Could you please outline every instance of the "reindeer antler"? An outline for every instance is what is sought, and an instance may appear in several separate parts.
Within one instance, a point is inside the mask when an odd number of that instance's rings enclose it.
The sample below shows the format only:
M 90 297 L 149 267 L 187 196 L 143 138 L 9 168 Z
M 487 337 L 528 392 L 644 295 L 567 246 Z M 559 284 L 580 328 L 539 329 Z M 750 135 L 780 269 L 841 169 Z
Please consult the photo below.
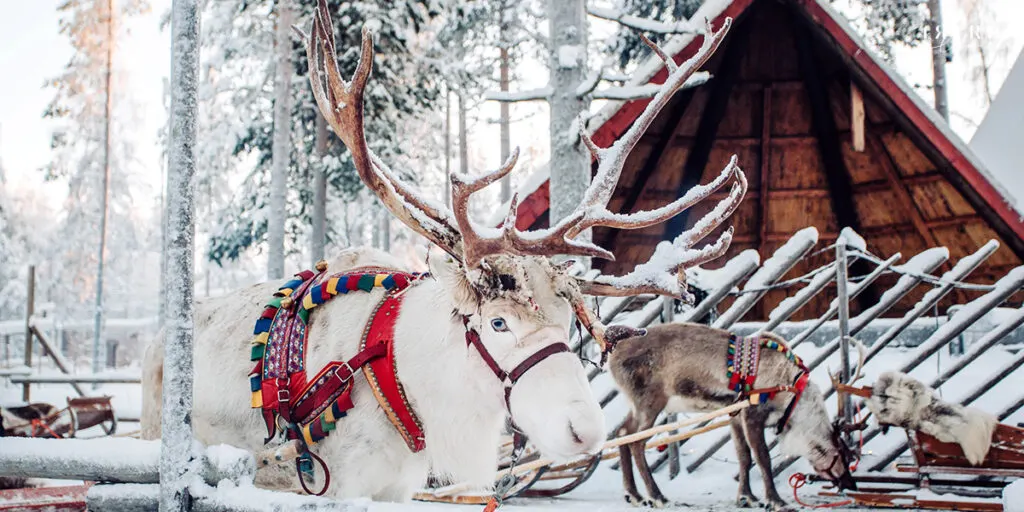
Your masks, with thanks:
M 517 160 L 518 150 L 498 169 L 477 178 L 454 174 L 451 185 L 454 211 L 425 197 L 400 179 L 367 147 L 363 111 L 364 93 L 372 67 L 373 49 L 369 32 L 363 28 L 360 60 L 350 82 L 340 77 L 330 17 L 325 0 L 319 0 L 312 31 L 305 39 L 313 92 L 320 110 L 330 125 L 349 149 L 360 178 L 398 219 L 461 261 L 467 269 L 479 267 L 487 256 L 499 254 L 535 255 L 539 256 L 574 255 L 615 259 L 611 252 L 579 237 L 585 230 L 598 226 L 626 229 L 637 229 L 663 222 L 704 199 L 735 177 L 732 191 L 712 212 L 691 229 L 678 236 L 669 247 L 625 277 L 605 277 L 594 283 L 583 283 L 581 288 L 591 294 L 622 295 L 648 292 L 675 295 L 681 294 L 678 276 L 684 267 L 698 264 L 722 255 L 731 241 L 731 229 L 709 246 L 696 250 L 691 247 L 710 233 L 737 207 L 746 190 L 746 180 L 733 159 L 720 176 L 707 185 L 697 187 L 672 203 L 651 211 L 617 215 L 607 210 L 607 205 L 614 191 L 629 153 L 670 98 L 707 60 L 722 41 L 731 24 L 729 19 L 717 33 L 709 25 L 702 46 L 695 56 L 679 67 L 659 48 L 644 37 L 644 41 L 664 60 L 670 72 L 669 77 L 630 129 L 610 148 L 599 148 L 583 130 L 582 139 L 598 163 L 597 172 L 580 205 L 573 213 L 550 228 L 525 232 L 515 228 L 518 198 L 514 197 L 503 225 L 499 229 L 480 227 L 469 220 L 468 207 L 470 196 L 511 172 Z
M 461 238 L 451 212 L 446 208 L 423 197 L 400 180 L 368 147 L 365 137 L 363 111 L 364 94 L 371 70 L 374 52 L 370 32 L 364 27 L 362 34 L 361 56 L 351 81 L 346 82 L 341 77 L 336 58 L 336 50 L 330 16 L 325 0 L 318 0 L 311 33 L 302 35 L 305 40 L 311 86 L 320 111 L 338 136 L 350 150 L 354 164 L 361 179 L 381 200 L 391 213 L 412 229 L 457 258 L 462 258 L 457 248 Z

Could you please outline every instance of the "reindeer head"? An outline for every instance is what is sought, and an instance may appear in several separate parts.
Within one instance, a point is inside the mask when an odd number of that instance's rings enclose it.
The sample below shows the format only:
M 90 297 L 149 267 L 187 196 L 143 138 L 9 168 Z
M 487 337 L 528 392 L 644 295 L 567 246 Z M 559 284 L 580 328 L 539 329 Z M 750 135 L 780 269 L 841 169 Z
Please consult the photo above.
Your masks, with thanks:
M 374 192 L 393 215 L 446 253 L 431 257 L 431 273 L 451 291 L 456 311 L 479 335 L 481 343 L 505 371 L 517 366 L 546 345 L 567 342 L 573 313 L 604 351 L 608 346 L 599 317 L 584 304 L 583 295 L 629 295 L 649 293 L 681 297 L 686 287 L 681 278 L 685 269 L 719 257 L 727 250 L 733 236 L 731 227 L 705 248 L 693 249 L 734 211 L 745 194 L 747 183 L 734 158 L 712 183 L 696 187 L 674 202 L 654 210 L 632 214 L 614 214 L 607 208 L 628 154 L 675 91 L 709 58 L 725 36 L 728 24 L 716 33 L 710 30 L 698 55 L 679 67 L 653 44 L 652 48 L 664 58 L 671 75 L 632 127 L 610 148 L 598 148 L 582 129 L 582 139 L 597 162 L 597 172 L 577 210 L 546 229 L 523 232 L 516 228 L 518 197 L 514 196 L 501 228 L 482 227 L 469 219 L 468 204 L 472 195 L 511 172 L 518 158 L 518 148 L 500 168 L 480 176 L 453 175 L 451 181 L 452 208 L 431 200 L 403 181 L 367 147 L 364 130 L 363 97 L 372 66 L 373 48 L 369 32 L 364 27 L 360 60 L 351 82 L 344 81 L 339 73 L 332 27 L 325 0 L 319 0 L 311 34 L 305 38 L 312 89 L 321 113 L 348 148 L 362 181 Z M 515 421 L 548 456 L 568 456 L 596 449 L 604 439 L 603 418 L 578 360 L 566 352 L 545 358 L 518 381 L 507 402 Z M 552 256 L 578 256 L 614 259 L 612 253 L 580 236 L 592 227 L 603 226 L 625 229 L 638 229 L 661 223 L 709 196 L 729 182 L 734 182 L 730 193 L 712 211 L 672 241 L 659 247 L 651 259 L 626 275 L 586 280 L 570 276 L 567 265 L 552 263 Z
M 794 407 L 790 420 L 781 432 L 781 447 L 786 454 L 805 457 L 818 475 L 834 483 L 838 488 L 856 490 L 856 485 L 849 468 L 855 462 L 856 454 L 845 442 L 841 435 L 846 429 L 840 425 L 840 419 L 830 422 L 821 391 L 814 382 L 809 382 L 800 399 Z

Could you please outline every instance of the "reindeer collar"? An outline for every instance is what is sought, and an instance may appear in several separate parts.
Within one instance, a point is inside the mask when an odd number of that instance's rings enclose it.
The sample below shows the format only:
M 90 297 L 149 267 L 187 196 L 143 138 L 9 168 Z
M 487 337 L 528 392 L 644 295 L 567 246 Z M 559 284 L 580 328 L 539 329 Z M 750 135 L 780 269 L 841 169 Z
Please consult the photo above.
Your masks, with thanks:
M 793 393 L 793 397 L 776 427 L 777 434 L 782 432 L 789 420 L 809 381 L 809 371 L 798 356 L 785 344 L 772 338 L 757 335 L 745 337 L 730 334 L 726 359 L 726 372 L 729 387 L 743 398 L 750 400 L 754 404 L 766 403 L 781 392 Z M 790 362 L 798 367 L 800 371 L 792 385 L 778 386 L 767 388 L 753 388 L 757 377 L 762 349 L 774 350 L 784 355 Z
M 317 443 L 336 428 L 335 423 L 353 407 L 351 396 L 352 376 L 361 368 L 380 405 L 412 451 L 417 452 L 424 448 L 423 428 L 408 401 L 397 374 L 394 358 L 394 329 L 402 299 L 401 291 L 428 275 L 375 267 L 364 267 L 328 276 L 326 263 L 318 263 L 316 273 L 310 270 L 301 272 L 279 289 L 256 323 L 251 358 L 256 364 L 250 376 L 252 396 L 251 406 L 262 410 L 268 432 L 267 443 L 273 438 L 278 428 L 278 418 L 285 420 L 288 438 L 301 440 L 307 445 Z M 368 292 L 375 288 L 383 288 L 388 292 L 371 315 L 364 330 L 359 352 L 349 360 L 331 361 L 307 382 L 304 358 L 308 333 L 308 319 L 312 309 L 338 295 L 358 291 Z

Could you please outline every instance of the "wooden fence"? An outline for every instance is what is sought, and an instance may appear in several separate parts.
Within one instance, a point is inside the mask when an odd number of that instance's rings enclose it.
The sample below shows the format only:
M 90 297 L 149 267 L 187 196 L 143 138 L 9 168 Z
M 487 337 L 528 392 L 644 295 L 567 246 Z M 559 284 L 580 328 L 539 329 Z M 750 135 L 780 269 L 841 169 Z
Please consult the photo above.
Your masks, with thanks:
M 825 362 L 840 351 L 840 374 L 849 376 L 849 342 L 867 329 L 878 334 L 862 341 L 868 346 L 865 365 L 874 370 L 898 370 L 909 374 L 955 340 L 993 308 L 999 307 L 1024 287 L 1024 266 L 1015 268 L 993 285 L 969 284 L 964 280 L 1000 247 L 997 241 L 989 241 L 974 253 L 956 262 L 941 276 L 932 274 L 950 259 L 946 248 L 931 248 L 902 263 L 903 255 L 896 254 L 884 259 L 869 253 L 859 235 L 846 228 L 835 245 L 816 251 L 834 250 L 837 258 L 796 279 L 780 280 L 817 247 L 818 231 L 809 228 L 797 233 L 762 264 L 755 250 L 744 251 L 727 262 L 701 290 L 704 299 L 679 311 L 672 299 L 610 298 L 599 303 L 603 321 L 642 327 L 666 321 L 704 321 L 719 328 L 745 333 L 775 331 L 815 298 L 834 289 L 837 296 L 819 317 L 798 323 L 798 331 L 787 338 L 795 350 L 817 334 L 820 339 L 825 324 L 831 321 L 838 323 L 838 332 L 814 349 L 806 362 L 814 377 L 826 371 Z M 960 306 L 920 344 L 907 350 L 908 358 L 896 364 L 876 357 L 928 313 L 936 313 L 939 302 L 959 288 L 984 294 Z M 994 327 L 970 345 L 964 354 L 951 360 L 938 376 L 925 382 L 940 391 L 954 377 L 978 363 L 978 359 L 1024 323 L 1024 307 L 1001 316 Z M 979 373 L 985 376 L 959 403 L 969 405 L 1024 364 L 1024 350 L 1020 350 L 1000 367 Z M 873 304 L 851 317 L 848 312 L 850 302 L 886 273 L 900 276 Z M 770 289 L 787 288 L 790 296 L 776 306 L 762 323 L 738 323 L 759 302 Z M 694 472 L 730 442 L 729 434 L 722 434 L 687 459 L 686 472 Z M 684 440 L 658 456 L 651 466 L 659 472 L 667 466 L 673 479 L 681 472 L 680 446 Z M 893 448 L 885 448 L 873 456 L 869 469 L 882 470 L 908 449 L 905 442 Z M 920 287 L 927 290 L 914 306 L 899 319 L 881 317 Z M 1024 407 L 1024 389 L 1008 397 L 1000 410 L 993 411 L 1001 421 Z M 610 389 L 600 396 L 600 405 L 605 408 L 619 397 L 617 388 L 605 385 Z M 876 427 L 864 433 L 864 449 L 870 451 L 880 431 Z M 848 267 L 858 260 L 868 273 L 848 277 Z M 796 460 L 782 457 L 774 467 L 777 475 Z M 847 418 L 864 403 L 848 404 L 844 407 Z M 588 374 L 593 383 L 603 373 L 597 368 Z M 823 391 L 826 399 L 835 392 L 829 384 Z M 662 423 L 676 419 L 667 416 Z M 617 432 L 620 422 L 610 432 Z

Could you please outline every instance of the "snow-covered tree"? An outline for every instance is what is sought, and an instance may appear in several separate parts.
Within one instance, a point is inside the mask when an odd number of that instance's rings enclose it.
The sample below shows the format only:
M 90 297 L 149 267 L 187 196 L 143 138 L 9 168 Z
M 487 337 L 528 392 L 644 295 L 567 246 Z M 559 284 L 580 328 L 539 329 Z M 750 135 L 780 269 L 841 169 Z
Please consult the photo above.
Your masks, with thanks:
M 975 92 L 980 99 L 981 106 L 987 109 L 991 105 L 996 91 L 993 85 L 992 67 L 1003 65 L 1010 56 L 1010 45 L 1007 39 L 998 37 L 1002 24 L 987 0 L 959 0 L 958 3 L 966 18 L 965 29 L 959 38 L 963 43 L 958 45 L 959 53 L 965 60 L 967 77 L 973 86 Z
M 245 173 L 241 185 L 232 187 L 234 193 L 215 208 L 217 224 L 212 227 L 208 257 L 217 262 L 238 258 L 249 248 L 261 245 L 267 238 L 273 130 L 273 63 L 266 58 L 273 53 L 273 25 L 269 15 L 272 9 L 270 0 L 243 2 L 208 2 L 204 16 L 202 106 L 204 118 L 199 134 L 200 154 L 222 151 L 219 164 L 233 173 Z M 367 137 L 376 152 L 393 159 L 410 145 L 400 137 L 401 127 L 437 100 L 439 87 L 429 62 L 419 59 L 418 35 L 435 13 L 427 2 L 412 0 L 379 4 L 328 1 L 336 27 L 342 74 L 351 74 L 357 62 L 361 27 L 367 25 L 376 36 L 375 79 L 366 93 Z M 369 210 L 349 211 L 344 205 L 362 201 L 363 187 L 343 145 L 328 140 L 329 150 L 321 157 L 317 150 L 317 112 L 311 101 L 305 67 L 306 61 L 301 44 L 295 37 L 291 40 L 296 77 L 291 85 L 291 154 L 287 185 L 286 253 L 299 253 L 311 231 L 314 173 L 324 172 L 327 191 L 327 240 L 334 242 L 348 241 L 342 231 L 345 225 L 369 221 L 361 215 Z M 295 18 L 300 26 L 310 19 L 314 3 L 303 3 L 298 6 Z M 203 133 L 215 132 L 209 149 Z
M 44 169 L 47 178 L 68 184 L 68 193 L 53 243 L 53 260 L 50 268 L 57 294 L 71 301 L 61 306 L 73 312 L 91 309 L 88 305 L 97 287 L 97 269 L 101 219 L 104 214 L 104 162 L 109 160 L 109 191 L 106 284 L 124 289 L 143 236 L 132 206 L 133 175 L 141 171 L 130 136 L 133 126 L 135 106 L 121 88 L 125 78 L 109 63 L 126 18 L 144 12 L 149 6 L 144 0 L 96 1 L 68 0 L 59 5 L 61 34 L 67 37 L 73 49 L 72 56 L 61 74 L 46 84 L 54 90 L 54 98 L 43 114 L 55 125 L 52 144 L 53 156 L 51 163 Z M 108 82 L 112 100 L 107 104 Z

